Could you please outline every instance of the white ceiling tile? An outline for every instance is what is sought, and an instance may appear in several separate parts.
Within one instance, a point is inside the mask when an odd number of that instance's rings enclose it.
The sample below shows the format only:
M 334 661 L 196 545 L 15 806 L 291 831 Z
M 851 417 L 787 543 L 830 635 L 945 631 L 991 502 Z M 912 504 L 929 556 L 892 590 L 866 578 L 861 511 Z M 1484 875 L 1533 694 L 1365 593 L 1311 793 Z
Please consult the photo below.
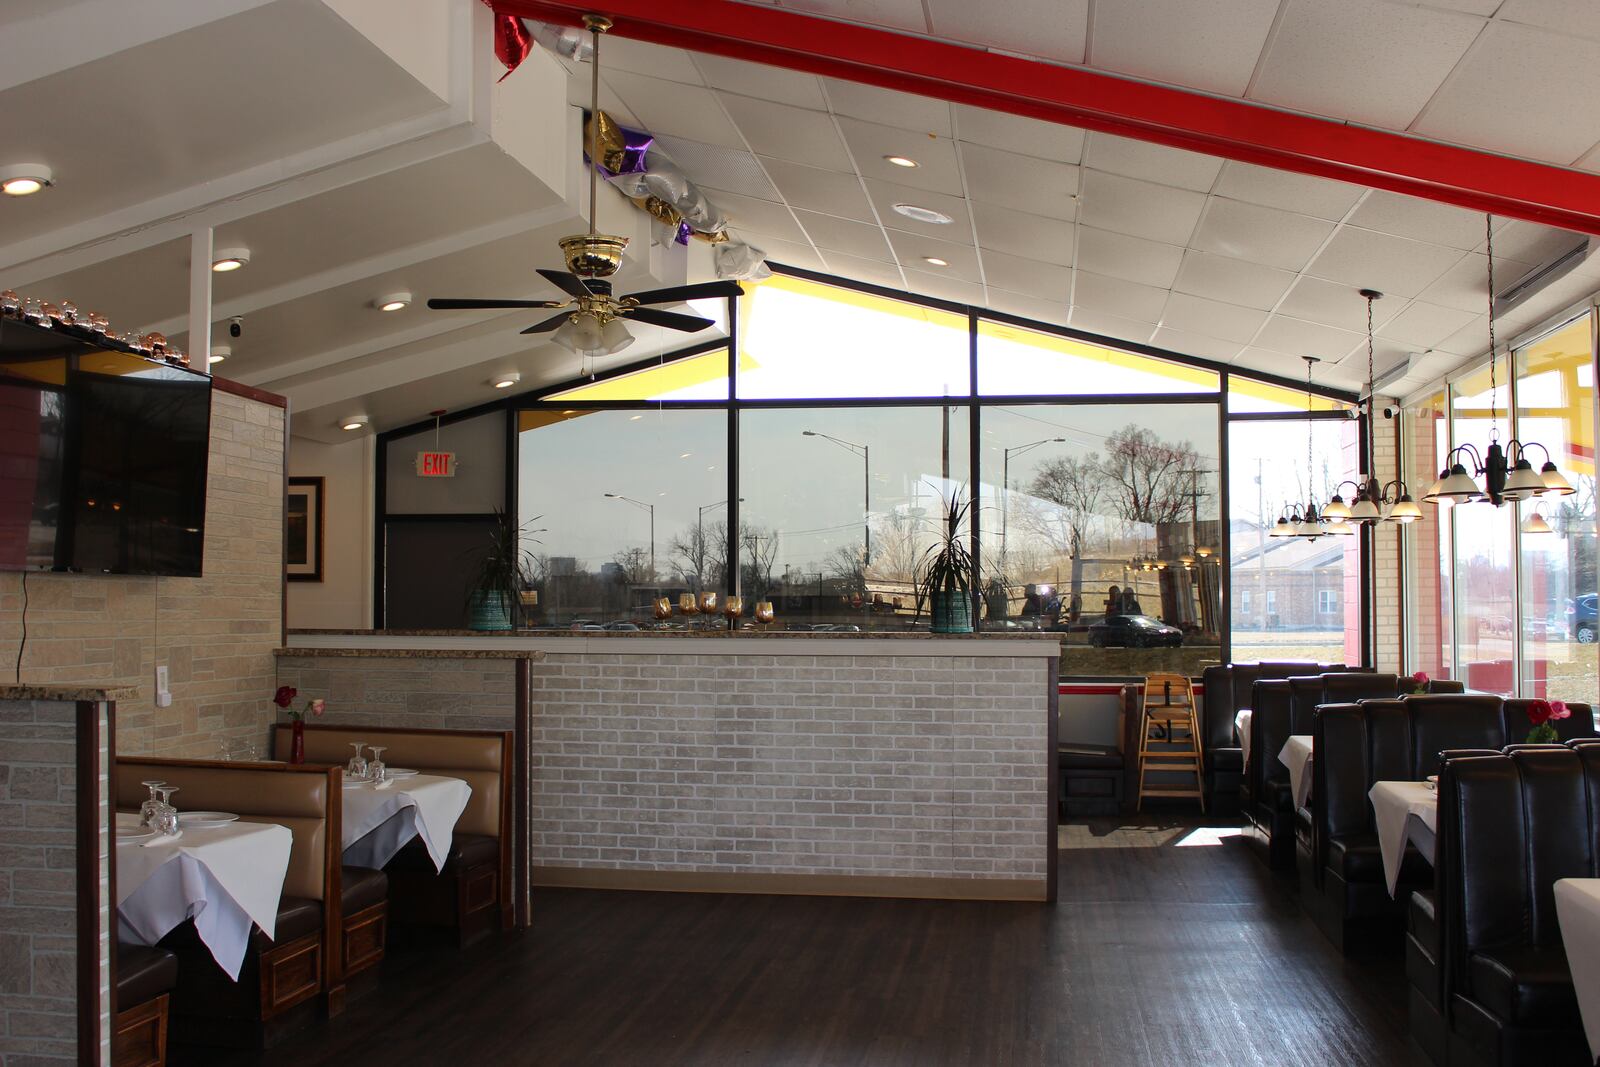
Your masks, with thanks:
M 1268 315 L 1263 311 L 1175 292 L 1170 295 L 1162 316 L 1161 322 L 1164 327 L 1186 333 L 1197 334 L 1233 343 L 1235 349 L 1253 339 Z
M 788 208 L 782 204 L 757 199 L 722 190 L 705 189 L 706 197 L 724 212 L 730 225 L 738 229 L 752 230 L 790 242 L 805 244 L 805 238 Z
M 1074 307 L 1086 308 L 1096 313 L 1151 323 L 1159 323 L 1168 295 L 1168 290 L 1078 270 L 1073 293 Z
M 1079 204 L 1080 217 L 1086 225 L 1169 244 L 1187 245 L 1206 201 L 1203 194 L 1157 185 L 1089 169 L 1083 173 L 1083 189 Z
M 762 100 L 719 92 L 719 99 L 755 153 L 824 169 L 848 173 L 853 171 L 849 155 L 831 117 L 827 114 Z
M 1471 312 L 1418 301 L 1414 301 L 1377 332 L 1383 338 L 1419 349 L 1431 349 L 1475 320 L 1475 316 Z
M 1482 246 L 1485 239 L 1485 223 L 1483 214 L 1454 206 L 1374 189 L 1349 218 L 1349 224 L 1384 233 L 1459 249 L 1468 250 Z
M 893 262 L 894 256 L 881 228 L 873 224 L 852 221 L 808 211 L 797 211 L 796 216 L 817 247 L 826 253 L 836 251 L 855 257 L 884 262 Z
M 967 144 L 962 146 L 961 153 L 969 197 L 975 200 L 1061 219 L 1075 218 L 1076 205 L 1073 199 L 1078 193 L 1080 170 L 1072 165 L 1024 157 L 985 146 Z
M 703 84 L 703 79 L 689 52 L 679 48 L 648 43 L 631 39 L 607 35 L 602 50 L 603 67 L 606 72 L 619 70 L 694 85 Z M 589 77 L 587 64 L 583 64 L 583 78 L 586 82 Z
M 1488 352 L 1487 315 L 1477 317 L 1470 323 L 1435 345 L 1435 349 L 1464 357 L 1484 354 Z M 1497 335 L 1497 345 L 1501 343 Z
M 721 90 L 814 110 L 825 110 L 827 105 L 819 79 L 813 75 L 714 55 L 698 54 L 693 58 L 706 84 Z
M 890 230 L 888 237 L 896 257 L 904 269 L 972 283 L 981 283 L 981 277 L 977 249 L 969 243 L 936 239 L 929 236 Z M 926 257 L 942 258 L 949 265 L 940 267 L 925 262 Z
M 1358 202 L 1364 190 L 1361 186 L 1231 161 L 1225 164 L 1215 190 L 1216 195 L 1338 222 Z
M 960 140 L 1006 150 L 1028 156 L 1076 164 L 1082 160 L 1085 132 L 1079 128 L 1006 113 L 957 104 L 954 108 L 956 134 Z
M 1289 0 L 1249 94 L 1252 99 L 1326 116 L 1399 130 L 1406 130 L 1469 47 L 1485 22 L 1481 17 L 1379 0 L 1341 0 L 1337 4 L 1313 0 Z
M 983 306 L 983 290 L 980 285 L 946 276 L 906 270 L 906 276 L 913 293 L 953 302 L 975 306 Z
M 1088 0 L 927 0 L 927 8 L 935 36 L 995 49 L 1080 65 L 1083 61 L 1087 34 Z
M 1267 348 L 1298 356 L 1314 356 L 1325 361 L 1334 361 L 1344 358 L 1357 344 L 1364 347 L 1365 339 L 1363 335 L 1293 318 L 1280 314 L 1271 315 L 1255 340 L 1255 347 Z
M 1235 365 L 1301 381 L 1305 381 L 1306 365 L 1299 356 L 1261 347 L 1247 347 L 1240 352 L 1234 361 Z M 1333 381 L 1336 372 L 1328 365 L 1319 363 L 1313 371 L 1313 381 L 1318 384 L 1340 384 Z M 1301 434 L 1299 447 L 1289 446 L 1286 456 L 1291 459 L 1297 452 L 1303 459 L 1305 435 Z
M 1151 324 L 1095 311 L 1075 304 L 1068 325 L 1078 329 L 1114 340 L 1120 340 L 1140 344 L 1147 344 L 1154 330 Z
M 1183 248 L 1087 226 L 1079 227 L 1077 265 L 1091 272 L 1164 288 L 1170 288 L 1181 264 Z
M 1413 127 L 1425 136 L 1565 165 L 1587 153 L 1600 139 L 1600 108 L 1589 106 L 1555 106 L 1558 101 L 1592 102 L 1600 98 L 1600 41 L 1567 36 L 1527 26 L 1494 21 Z
M 1478 314 L 1486 310 L 1487 298 L 1487 257 L 1480 254 L 1470 254 L 1454 265 L 1419 294 L 1424 301 Z M 1506 262 L 1497 257 L 1497 288 L 1505 288 L 1499 277 L 1505 272 Z
M 1278 8 L 1278 0 L 1143 0 L 1097 4 L 1086 61 L 1092 66 L 1125 74 L 1226 95 L 1243 95 Z
M 610 83 L 608 71 L 602 78 L 600 93 L 600 105 L 603 110 L 621 124 L 637 128 L 642 127 L 643 123 L 622 100 Z M 581 78 L 573 77 L 568 80 L 567 100 L 570 105 L 587 109 L 591 102 L 591 88 L 587 77 Z
M 771 201 L 781 199 L 757 158 L 747 151 L 702 143 L 681 138 L 660 135 L 655 138 L 655 145 L 666 151 L 673 161 L 696 183 Z
M 1497 219 L 1501 224 L 1495 229 L 1494 246 L 1497 269 L 1497 286 L 1502 286 L 1518 277 L 1523 265 L 1543 264 L 1559 256 L 1581 242 L 1589 240 L 1584 235 L 1524 221 Z M 1600 257 L 1593 257 L 1577 269 L 1579 273 L 1594 273 L 1600 266 Z M 1480 221 L 1478 241 L 1472 248 L 1480 252 L 1486 250 Z
M 1191 250 L 1186 252 L 1174 288 L 1179 291 L 1224 302 L 1269 311 L 1282 296 L 1296 276 L 1292 273 L 1256 264 L 1208 253 Z
M 1359 287 L 1371 287 L 1391 296 L 1416 296 L 1454 265 L 1463 254 L 1456 250 L 1347 226 L 1340 229 L 1306 271 L 1314 276 Z
M 1240 350 L 1240 344 L 1199 334 L 1190 333 L 1163 326 L 1155 331 L 1149 343 L 1157 347 L 1183 355 L 1225 362 L 1233 360 Z
M 987 306 L 993 310 L 1041 322 L 1059 325 L 1067 325 L 1070 315 L 1070 307 L 1066 300 L 1048 300 L 1028 295 L 990 287 Z
M 1098 132 L 1088 134 L 1084 165 L 1094 169 L 1164 185 L 1204 192 L 1210 190 L 1225 162 L 1220 158 Z
M 1359 292 L 1359 287 L 1302 275 L 1277 310 L 1286 315 L 1364 334 L 1366 327 L 1366 302 Z M 1406 301 L 1398 296 L 1377 300 L 1373 306 L 1374 327 L 1380 328 L 1401 309 Z
M 1068 267 L 985 250 L 981 252 L 984 271 L 984 279 L 987 286 L 1058 301 L 1065 306 L 1072 294 L 1072 270 Z
M 963 191 L 955 141 L 845 117 L 836 120 L 852 155 L 857 168 L 862 175 L 911 187 L 960 196 Z M 884 157 L 889 155 L 902 156 L 916 162 L 919 166 L 908 168 L 889 163 Z
M 853 257 L 840 252 L 826 250 L 822 253 L 826 260 L 828 272 L 859 281 L 904 291 L 906 285 L 897 265 L 876 260 Z
M 1430 6 L 1448 9 L 1486 17 L 1495 14 L 1507 0 L 1430 0 Z
M 926 34 L 928 27 L 920 0 L 783 0 L 782 7 L 850 22 L 870 24 Z
M 650 133 L 667 134 L 725 147 L 744 148 L 745 144 L 737 129 L 718 104 L 714 93 L 709 89 L 613 70 L 605 78 Z
M 1064 265 L 1072 265 L 1076 228 L 1073 223 L 974 201 L 970 205 L 978 242 L 982 247 L 1012 255 Z
M 1332 223 L 1307 216 L 1220 197 L 1210 197 L 1205 213 L 1191 243 L 1194 248 L 1295 271 L 1302 269 L 1335 228 Z
M 1600 40 L 1600 7 L 1591 0 L 1503 0 L 1496 17 L 1506 21 L 1530 24 L 1563 33 Z
M 741 235 L 744 239 L 763 252 L 773 262 L 816 271 L 825 271 L 828 267 L 812 248 L 805 245 L 787 242 L 774 238 L 754 233 Z
M 894 183 L 868 179 L 865 185 L 884 227 L 916 234 L 924 234 L 939 240 L 967 241 L 972 233 L 967 201 L 959 197 L 910 188 Z M 953 221 L 948 224 L 926 223 L 912 219 L 893 210 L 895 204 L 908 204 L 944 213 Z
M 792 206 L 866 222 L 875 221 L 857 177 L 803 166 L 785 161 L 763 158 L 763 162 L 779 191 Z
M 950 105 L 943 101 L 830 78 L 824 80 L 824 87 L 833 111 L 842 115 L 903 129 L 945 137 L 952 136 Z

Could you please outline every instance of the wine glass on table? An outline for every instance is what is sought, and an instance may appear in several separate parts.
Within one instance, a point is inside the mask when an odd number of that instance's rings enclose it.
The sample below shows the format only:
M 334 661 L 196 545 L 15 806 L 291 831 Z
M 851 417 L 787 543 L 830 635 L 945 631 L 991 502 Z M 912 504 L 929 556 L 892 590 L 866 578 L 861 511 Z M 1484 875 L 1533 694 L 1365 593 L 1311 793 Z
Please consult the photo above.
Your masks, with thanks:
M 367 763 L 368 773 L 373 783 L 381 783 L 385 781 L 387 776 L 387 769 L 382 760 L 382 754 L 388 746 L 370 745 L 374 757 Z
M 143 780 L 140 784 L 148 788 L 149 796 L 141 805 L 139 814 L 141 827 L 149 828 L 153 827 L 155 818 L 159 811 L 161 803 L 157 794 L 158 788 L 164 785 L 164 781 L 158 780 Z
M 160 797 L 160 810 L 156 817 L 154 827 L 159 832 L 168 836 L 175 836 L 179 831 L 179 818 L 177 810 L 171 803 L 171 795 L 179 791 L 179 787 L 174 786 L 163 783 L 158 790 Z
M 367 744 L 363 741 L 348 743 L 356 752 L 347 765 L 347 773 L 351 778 L 362 779 L 367 777 L 369 770 L 369 763 L 362 754 L 362 750 Z

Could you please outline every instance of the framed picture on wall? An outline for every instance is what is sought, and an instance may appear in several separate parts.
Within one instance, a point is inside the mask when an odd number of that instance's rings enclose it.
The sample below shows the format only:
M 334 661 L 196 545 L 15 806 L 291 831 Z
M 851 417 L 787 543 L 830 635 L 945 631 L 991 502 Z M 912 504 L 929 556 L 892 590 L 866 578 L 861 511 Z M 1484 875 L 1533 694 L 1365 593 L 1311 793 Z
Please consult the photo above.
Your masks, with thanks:
M 285 519 L 285 558 L 287 580 L 323 582 L 324 510 L 324 479 L 320 477 L 289 477 L 288 482 Z

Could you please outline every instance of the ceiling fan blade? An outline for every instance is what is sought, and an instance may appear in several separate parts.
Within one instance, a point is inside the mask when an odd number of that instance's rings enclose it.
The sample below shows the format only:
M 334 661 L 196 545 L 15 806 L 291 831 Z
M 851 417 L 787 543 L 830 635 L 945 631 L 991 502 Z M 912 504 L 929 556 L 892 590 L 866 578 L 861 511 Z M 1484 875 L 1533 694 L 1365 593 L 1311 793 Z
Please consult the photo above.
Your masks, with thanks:
M 522 334 L 530 334 L 548 332 L 555 330 L 571 316 L 568 311 L 554 316 L 519 332 Z
M 547 301 L 510 299 L 476 298 L 432 298 L 427 301 L 428 308 L 436 310 L 496 309 L 557 307 L 563 305 Z
M 732 281 L 718 281 L 665 288 L 630 294 L 628 298 L 635 300 L 642 305 L 677 302 L 708 298 L 739 297 L 743 291 L 737 283 Z
M 665 311 L 652 308 L 633 307 L 624 309 L 619 313 L 641 322 L 687 332 L 697 332 L 715 324 L 713 320 L 700 317 Z
M 552 270 L 539 268 L 538 273 L 563 291 L 574 297 L 583 297 L 591 295 L 591 291 L 582 278 L 569 272 Z

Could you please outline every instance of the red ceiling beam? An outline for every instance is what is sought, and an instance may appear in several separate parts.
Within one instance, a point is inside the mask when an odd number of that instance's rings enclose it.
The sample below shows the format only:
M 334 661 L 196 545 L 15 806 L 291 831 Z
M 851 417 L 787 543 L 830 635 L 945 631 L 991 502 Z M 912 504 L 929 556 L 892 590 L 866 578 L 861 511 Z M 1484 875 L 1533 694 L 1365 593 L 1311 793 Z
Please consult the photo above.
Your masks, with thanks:
M 1147 141 L 1274 168 L 1385 189 L 1470 209 L 1600 235 L 1600 176 L 1386 131 L 1281 111 L 1245 101 L 1135 81 L 1086 69 L 1060 66 L 734 0 L 603 0 L 591 5 L 558 0 L 490 0 L 496 11 L 567 25 L 580 25 L 584 13 L 602 14 L 614 19 L 614 35 L 843 79 Z

